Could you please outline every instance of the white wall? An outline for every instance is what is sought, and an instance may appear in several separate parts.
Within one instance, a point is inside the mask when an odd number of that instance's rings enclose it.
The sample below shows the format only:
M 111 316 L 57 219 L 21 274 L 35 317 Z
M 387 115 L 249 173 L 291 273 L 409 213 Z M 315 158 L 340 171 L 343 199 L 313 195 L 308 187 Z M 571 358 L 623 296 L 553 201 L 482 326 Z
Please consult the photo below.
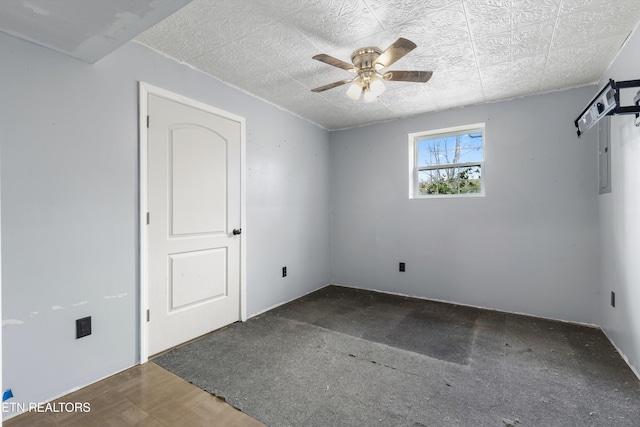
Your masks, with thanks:
M 620 115 L 611 118 L 611 180 L 612 192 L 599 197 L 600 226 L 602 238 L 603 265 L 601 278 L 602 290 L 599 301 L 603 314 L 602 328 L 622 353 L 636 373 L 640 373 L 640 299 L 640 170 L 638 166 L 640 162 L 640 128 L 634 126 L 634 115 Z M 640 79 L 640 32 L 637 28 L 599 84 L 602 88 L 610 78 L 619 81 Z M 633 105 L 633 98 L 640 88 L 622 90 L 621 105 Z M 610 307 L 610 291 L 616 292 L 616 308 Z
M 1 257 L 2 251 L 1 245 L 2 237 L 2 229 L 0 226 L 0 319 L 2 319 L 2 261 Z M 3 138 L 2 127 L 0 122 L 0 225 L 1 223 L 1 176 L 2 152 L 2 142 Z M 0 328 L 0 368 L 2 367 L 2 328 Z M 0 369 L 0 393 L 1 391 L 3 394 L 5 389 L 1 388 L 2 383 L 3 385 L 2 376 L 2 369 Z M 0 426 L 2 425 L 2 421 L 0 416 Z
M 0 33 L 0 128 L 2 132 L 2 221 L 3 389 L 13 388 L 15 402 L 41 402 L 134 365 L 139 360 L 138 347 L 138 159 L 137 86 L 139 79 L 247 118 L 247 223 L 243 232 L 247 246 L 247 313 L 251 315 L 326 285 L 330 280 L 329 219 L 326 207 L 329 202 L 329 132 L 134 43 L 128 43 L 93 66 Z M 75 340 L 75 318 L 92 315 L 93 335 Z M 281 279 L 281 266 L 289 267 L 289 277 Z
M 332 252 L 332 277 L 336 283 L 576 322 L 598 324 L 599 263 L 597 198 L 598 188 L 597 161 L 597 138 L 590 134 L 578 141 L 573 121 L 593 93 L 594 88 L 581 88 L 509 101 L 457 109 L 333 133 L 331 138 Z M 485 197 L 438 199 L 408 199 L 408 133 L 443 128 L 485 122 Z M 397 272 L 399 261 L 406 262 L 406 273 Z

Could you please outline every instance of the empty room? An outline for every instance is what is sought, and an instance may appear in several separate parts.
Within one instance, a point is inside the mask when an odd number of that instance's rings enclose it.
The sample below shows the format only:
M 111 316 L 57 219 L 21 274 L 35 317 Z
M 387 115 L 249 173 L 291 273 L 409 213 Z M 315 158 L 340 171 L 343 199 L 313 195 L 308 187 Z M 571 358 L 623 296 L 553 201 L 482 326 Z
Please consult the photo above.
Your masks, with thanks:
M 13 0 L 0 2 L 0 175 L 2 423 L 9 426 L 130 425 L 169 426 L 637 426 L 640 421 L 640 308 L 640 169 L 640 3 L 636 0 L 253 0 L 118 0 L 87 2 L 63 0 Z

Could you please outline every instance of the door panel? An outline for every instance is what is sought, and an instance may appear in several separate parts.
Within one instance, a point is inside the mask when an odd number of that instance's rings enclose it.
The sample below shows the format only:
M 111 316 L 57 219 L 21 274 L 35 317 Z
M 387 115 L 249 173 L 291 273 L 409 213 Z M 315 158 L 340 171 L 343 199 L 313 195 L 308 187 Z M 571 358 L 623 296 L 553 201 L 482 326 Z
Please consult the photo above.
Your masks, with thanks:
M 199 251 L 169 255 L 170 277 L 169 281 L 170 297 L 170 312 L 194 304 L 207 302 L 213 299 L 228 296 L 227 287 L 226 268 L 227 260 L 226 247 L 209 250 Z
M 240 227 L 240 159 L 241 125 L 238 121 L 149 93 L 148 98 L 149 127 L 148 132 L 148 204 L 150 221 L 147 227 L 149 308 L 148 348 L 151 355 L 165 350 L 234 322 L 240 320 L 240 236 L 233 235 L 232 230 Z
M 172 217 L 172 235 L 193 234 L 212 232 L 224 233 L 226 228 L 227 202 L 226 198 L 227 184 L 226 180 L 227 172 L 227 142 L 223 137 L 208 129 L 202 128 L 181 128 L 170 130 L 171 155 L 170 160 L 171 180 L 170 184 L 171 196 L 170 201 Z

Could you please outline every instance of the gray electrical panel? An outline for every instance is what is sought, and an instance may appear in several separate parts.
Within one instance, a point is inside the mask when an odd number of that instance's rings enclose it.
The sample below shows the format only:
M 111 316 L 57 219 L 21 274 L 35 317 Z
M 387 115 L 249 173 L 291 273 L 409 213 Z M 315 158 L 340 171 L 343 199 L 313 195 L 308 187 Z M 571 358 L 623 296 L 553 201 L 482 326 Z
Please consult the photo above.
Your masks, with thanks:
M 599 194 L 611 193 L 611 176 L 610 137 L 611 133 L 610 126 L 611 116 L 608 116 L 601 119 L 598 124 L 599 126 Z

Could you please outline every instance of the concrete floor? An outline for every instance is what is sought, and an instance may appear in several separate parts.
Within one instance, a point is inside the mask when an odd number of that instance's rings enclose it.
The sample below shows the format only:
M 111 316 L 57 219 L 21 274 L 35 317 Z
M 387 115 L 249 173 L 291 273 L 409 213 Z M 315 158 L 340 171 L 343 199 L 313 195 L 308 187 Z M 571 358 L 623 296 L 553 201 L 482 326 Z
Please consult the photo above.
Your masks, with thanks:
M 270 426 L 298 425 L 313 426 L 339 425 L 426 426 L 458 425 L 467 426 L 638 426 L 640 421 L 640 382 L 599 329 L 522 316 L 334 286 L 330 286 L 242 323 L 238 323 L 161 356 L 155 362 L 204 389 L 224 398 L 232 405 Z

